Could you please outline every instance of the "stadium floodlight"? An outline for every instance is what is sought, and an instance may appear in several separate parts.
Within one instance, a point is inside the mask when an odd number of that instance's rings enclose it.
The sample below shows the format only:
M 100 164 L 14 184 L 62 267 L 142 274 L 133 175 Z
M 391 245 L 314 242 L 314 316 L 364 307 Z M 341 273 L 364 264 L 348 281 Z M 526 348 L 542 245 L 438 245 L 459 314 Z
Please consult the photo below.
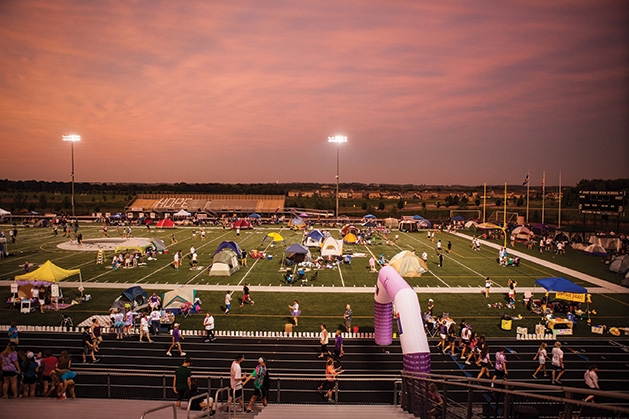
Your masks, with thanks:
M 70 142 L 71 144 L 72 169 L 71 173 L 72 193 L 71 192 L 72 199 L 71 203 L 72 211 L 72 216 L 74 220 L 75 214 L 75 188 L 74 184 L 75 180 L 74 181 L 75 176 L 74 163 L 74 152 L 73 150 L 75 142 L 79 142 L 81 139 L 80 135 L 73 134 L 69 135 L 63 135 L 63 141 Z
M 338 221 L 339 213 L 339 152 L 340 148 L 339 145 L 348 141 L 347 136 L 338 135 L 328 137 L 328 143 L 337 143 L 337 148 L 336 171 L 336 205 L 335 216 Z

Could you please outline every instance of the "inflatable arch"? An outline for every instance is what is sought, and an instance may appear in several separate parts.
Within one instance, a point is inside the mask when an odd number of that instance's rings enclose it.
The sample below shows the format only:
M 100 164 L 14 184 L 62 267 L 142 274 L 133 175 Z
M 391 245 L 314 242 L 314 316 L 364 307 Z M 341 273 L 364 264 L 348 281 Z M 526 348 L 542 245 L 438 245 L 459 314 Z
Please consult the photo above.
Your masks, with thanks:
M 419 301 L 415 292 L 392 266 L 384 266 L 379 272 L 374 300 L 374 322 L 375 342 L 379 345 L 388 345 L 392 343 L 392 308 L 395 303 L 397 324 L 403 355 L 403 370 L 410 372 L 430 373 L 430 351 L 422 319 Z

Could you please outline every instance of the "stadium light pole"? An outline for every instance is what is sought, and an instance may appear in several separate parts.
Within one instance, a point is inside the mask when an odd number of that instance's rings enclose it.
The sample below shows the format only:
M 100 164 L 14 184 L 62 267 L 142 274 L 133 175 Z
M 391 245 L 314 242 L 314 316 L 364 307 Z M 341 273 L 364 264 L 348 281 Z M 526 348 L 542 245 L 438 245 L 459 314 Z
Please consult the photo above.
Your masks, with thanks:
M 74 220 L 75 214 L 75 189 L 74 180 L 75 176 L 74 171 L 75 173 L 74 166 L 74 152 L 73 150 L 75 142 L 79 142 L 81 139 L 80 135 L 73 134 L 71 135 L 63 135 L 63 141 L 70 142 L 71 144 L 72 167 L 71 176 L 71 181 L 72 187 L 71 198 L 72 216 Z
M 337 148 L 336 169 L 336 205 L 335 216 L 338 221 L 339 213 L 339 158 L 340 144 L 348 141 L 346 136 L 337 135 L 335 136 L 328 137 L 328 143 L 336 143 Z

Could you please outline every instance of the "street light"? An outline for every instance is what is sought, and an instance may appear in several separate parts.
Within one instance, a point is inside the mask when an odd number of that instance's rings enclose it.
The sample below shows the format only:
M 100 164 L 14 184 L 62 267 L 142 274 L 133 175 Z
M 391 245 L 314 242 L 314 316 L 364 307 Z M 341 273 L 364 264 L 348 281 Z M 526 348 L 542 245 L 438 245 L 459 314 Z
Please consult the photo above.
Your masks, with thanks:
M 79 142 L 81 139 L 80 135 L 71 134 L 73 135 L 63 135 L 63 141 L 71 142 L 72 164 L 72 170 L 71 174 L 72 186 L 72 198 L 71 202 L 72 210 L 72 216 L 74 220 L 75 214 L 75 198 L 74 175 L 74 154 L 73 147 L 75 142 Z
M 335 136 L 328 137 L 328 143 L 337 143 L 337 148 L 336 171 L 336 209 L 335 214 L 337 221 L 339 214 L 339 153 L 340 147 L 339 149 L 339 144 L 344 143 L 348 141 L 346 136 L 337 135 Z

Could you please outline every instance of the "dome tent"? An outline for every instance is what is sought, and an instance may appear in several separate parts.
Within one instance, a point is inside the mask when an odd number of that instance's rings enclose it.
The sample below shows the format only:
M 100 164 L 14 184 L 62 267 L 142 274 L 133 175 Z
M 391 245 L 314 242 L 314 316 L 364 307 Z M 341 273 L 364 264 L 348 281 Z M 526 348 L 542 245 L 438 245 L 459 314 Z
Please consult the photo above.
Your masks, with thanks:
M 230 276 L 234 273 L 238 271 L 240 267 L 238 260 L 238 255 L 230 248 L 224 248 L 214 255 L 212 265 L 209 272 L 209 276 Z
M 428 271 L 427 263 L 410 251 L 402 251 L 391 258 L 389 265 L 395 269 L 402 277 L 418 277 L 422 274 Z

